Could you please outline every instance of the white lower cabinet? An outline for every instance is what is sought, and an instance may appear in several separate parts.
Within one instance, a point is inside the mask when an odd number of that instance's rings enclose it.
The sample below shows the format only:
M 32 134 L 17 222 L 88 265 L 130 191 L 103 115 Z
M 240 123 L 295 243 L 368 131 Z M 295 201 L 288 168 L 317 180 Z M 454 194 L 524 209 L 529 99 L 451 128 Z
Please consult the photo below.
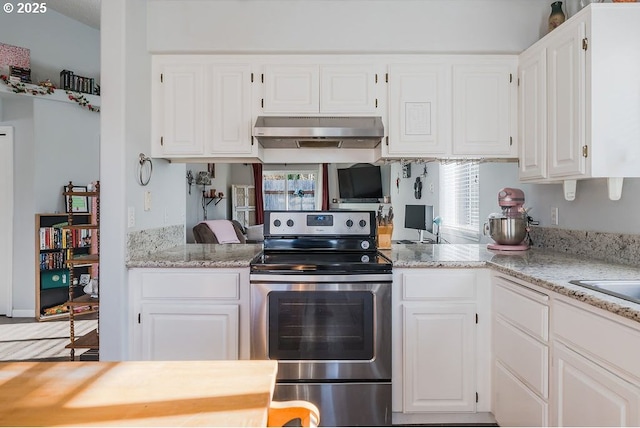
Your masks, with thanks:
M 557 300 L 554 306 L 553 328 L 554 336 L 552 356 L 553 364 L 551 396 L 553 418 L 552 424 L 558 426 L 640 426 L 640 368 L 638 364 L 640 360 L 640 329 L 635 323 L 598 309 L 592 309 L 579 302 L 568 302 Z
M 426 269 L 394 269 L 393 299 L 393 376 L 392 380 L 394 423 L 479 422 L 474 416 L 479 412 L 489 412 L 490 404 L 489 383 L 490 361 L 489 354 L 489 309 L 490 283 L 488 270 L 482 269 Z M 467 415 L 469 419 L 457 419 L 456 415 Z
M 228 360 L 249 358 L 249 273 L 247 268 L 237 269 L 132 269 L 129 274 L 131 293 L 131 326 L 130 359 L 137 360 Z
M 190 301 L 178 301 L 168 304 L 145 303 L 141 305 L 141 320 L 142 332 L 141 343 L 143 360 L 239 360 L 239 305 L 194 304 Z
M 548 389 L 549 367 L 548 322 L 549 318 L 549 296 L 534 289 L 532 285 L 494 274 L 493 279 L 493 398 L 493 413 L 500 426 L 548 426 Z

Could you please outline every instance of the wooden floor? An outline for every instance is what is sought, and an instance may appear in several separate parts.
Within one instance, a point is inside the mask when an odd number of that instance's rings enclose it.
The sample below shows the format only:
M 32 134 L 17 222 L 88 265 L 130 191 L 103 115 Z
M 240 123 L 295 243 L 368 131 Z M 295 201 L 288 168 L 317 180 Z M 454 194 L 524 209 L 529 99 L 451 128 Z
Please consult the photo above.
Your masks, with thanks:
M 39 322 L 32 318 L 13 318 L 0 316 L 0 361 L 68 361 L 70 357 L 70 351 L 64 347 L 69 343 L 69 320 L 63 320 Z M 75 336 L 80 336 L 96 328 L 97 320 L 95 316 L 90 319 L 75 320 Z M 76 351 L 76 360 L 85 350 Z

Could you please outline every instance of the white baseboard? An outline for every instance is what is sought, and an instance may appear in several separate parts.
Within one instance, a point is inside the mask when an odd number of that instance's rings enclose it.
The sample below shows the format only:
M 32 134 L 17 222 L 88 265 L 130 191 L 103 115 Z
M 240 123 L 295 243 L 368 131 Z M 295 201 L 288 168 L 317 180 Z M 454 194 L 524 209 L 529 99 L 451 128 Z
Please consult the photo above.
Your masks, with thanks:
M 28 309 L 13 309 L 11 314 L 7 314 L 7 317 L 23 318 L 35 318 L 35 309 L 30 310 Z
M 392 421 L 393 425 L 431 424 L 495 424 L 496 421 L 492 413 L 488 412 L 468 413 L 394 413 L 392 415 Z

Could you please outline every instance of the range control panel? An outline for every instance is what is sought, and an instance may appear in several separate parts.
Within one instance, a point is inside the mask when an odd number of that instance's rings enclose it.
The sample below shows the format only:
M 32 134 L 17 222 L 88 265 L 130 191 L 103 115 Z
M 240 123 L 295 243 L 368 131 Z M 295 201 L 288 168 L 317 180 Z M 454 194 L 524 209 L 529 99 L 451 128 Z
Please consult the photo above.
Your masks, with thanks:
M 265 236 L 336 236 L 375 235 L 375 212 L 371 211 L 266 211 L 265 216 Z

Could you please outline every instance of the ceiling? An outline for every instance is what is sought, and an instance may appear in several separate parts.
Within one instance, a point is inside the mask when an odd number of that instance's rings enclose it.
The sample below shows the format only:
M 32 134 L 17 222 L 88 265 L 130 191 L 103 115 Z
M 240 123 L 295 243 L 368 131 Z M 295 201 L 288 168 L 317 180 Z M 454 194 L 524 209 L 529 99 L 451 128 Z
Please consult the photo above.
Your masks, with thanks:
M 61 14 L 78 21 L 86 25 L 96 29 L 100 29 L 100 16 L 101 0 L 47 0 L 47 6 Z

